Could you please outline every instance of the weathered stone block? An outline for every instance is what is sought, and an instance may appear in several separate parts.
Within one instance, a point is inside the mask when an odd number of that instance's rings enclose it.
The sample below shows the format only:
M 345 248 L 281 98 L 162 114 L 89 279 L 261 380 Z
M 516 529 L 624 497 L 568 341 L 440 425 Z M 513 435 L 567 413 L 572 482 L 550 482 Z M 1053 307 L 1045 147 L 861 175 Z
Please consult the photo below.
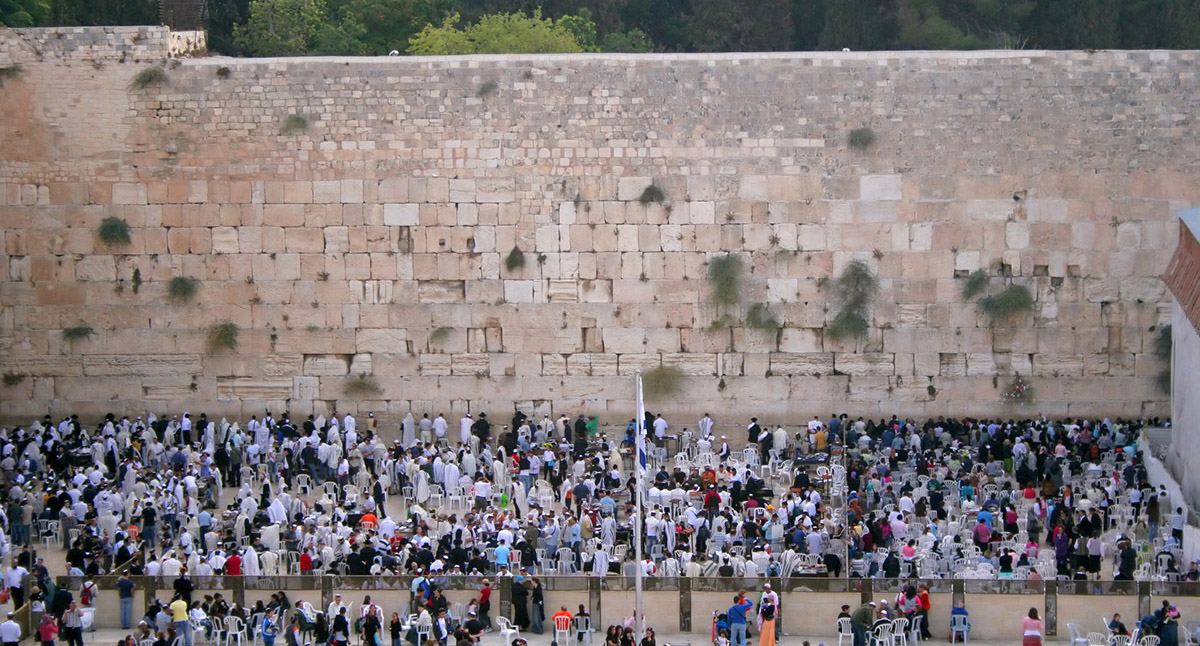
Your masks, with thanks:
M 833 372 L 834 364 L 834 357 L 833 353 L 807 352 L 803 353 L 793 352 L 781 352 L 769 354 L 769 368 L 772 375 L 796 376 L 827 375 Z
M 419 205 L 412 203 L 389 203 L 384 205 L 384 224 L 388 226 L 416 226 L 420 224 Z
M 893 353 L 835 353 L 834 358 L 834 369 L 838 372 L 854 376 L 861 375 L 875 375 L 888 376 L 893 375 L 895 369 Z
M 902 199 L 902 175 L 865 175 L 860 178 L 859 192 L 861 201 L 896 201 Z

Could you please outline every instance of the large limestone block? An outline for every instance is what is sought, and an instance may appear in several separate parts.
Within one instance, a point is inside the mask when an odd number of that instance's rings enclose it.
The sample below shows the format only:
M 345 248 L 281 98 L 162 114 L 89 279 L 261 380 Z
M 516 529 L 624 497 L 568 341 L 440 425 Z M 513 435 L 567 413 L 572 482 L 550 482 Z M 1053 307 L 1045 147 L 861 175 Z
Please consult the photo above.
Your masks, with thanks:
M 630 328 L 608 327 L 602 331 L 604 347 L 609 353 L 637 353 L 644 352 L 645 344 L 645 330 L 641 328 Z
M 710 354 L 688 353 L 666 353 L 661 356 L 664 365 L 676 367 L 686 375 L 699 376 L 715 376 L 717 367 L 716 355 Z
M 293 379 L 289 377 L 279 378 L 235 377 L 217 377 L 217 396 L 246 400 L 258 400 L 281 401 L 289 399 L 293 393 Z
M 649 177 L 621 177 L 618 183 L 617 199 L 621 201 L 631 201 L 638 200 L 646 188 L 651 185 L 653 180 Z
M 662 355 L 658 354 L 645 354 L 632 353 L 618 355 L 618 375 L 623 376 L 632 376 L 640 372 L 644 374 L 662 365 Z
M 1083 372 L 1083 359 L 1082 355 L 1072 354 L 1068 355 L 1062 354 L 1036 353 L 1033 357 L 1033 374 L 1037 376 L 1060 377 L 1081 376 Z
M 473 179 L 451 179 L 449 185 L 449 201 L 455 203 L 472 202 L 476 202 L 476 181 Z
M 212 248 L 214 253 L 236 254 L 240 252 L 240 246 L 238 229 L 234 227 L 215 227 L 212 231 Z
M 901 175 L 865 175 L 860 178 L 859 188 L 860 200 L 867 201 L 897 201 L 903 198 Z
M 534 302 L 534 289 L 535 281 L 529 280 L 504 280 L 504 287 L 505 301 L 511 303 L 530 303 Z
M 769 368 L 772 375 L 797 376 L 805 376 L 828 375 L 833 372 L 834 364 L 834 357 L 832 353 L 810 352 L 781 352 L 769 354 Z
M 423 303 L 462 303 L 465 298 L 465 287 L 463 281 L 432 280 L 419 281 L 418 290 L 418 300 Z
M 349 374 L 349 363 L 346 355 L 320 354 L 313 354 L 303 356 L 302 373 L 306 376 L 322 377 L 331 376 L 345 376 Z
M 481 376 L 486 376 L 490 374 L 490 369 L 491 363 L 489 359 L 489 355 L 485 353 L 466 353 L 462 354 L 451 355 L 451 374 L 458 376 L 468 375 Z
M 180 355 L 155 356 L 133 355 L 105 355 L 87 356 L 83 358 L 83 374 L 90 377 L 119 376 L 142 376 L 146 377 L 171 376 L 182 374 L 198 374 L 202 372 L 202 362 L 199 355 L 184 354 Z
M 893 353 L 835 353 L 834 358 L 834 368 L 838 372 L 855 376 L 865 375 L 878 376 L 892 376 L 895 372 L 894 357 Z
M 512 203 L 515 198 L 515 184 L 513 178 L 482 178 L 476 180 L 476 192 L 475 201 L 479 203 Z
M 407 346 L 407 331 L 403 329 L 389 329 L 361 329 L 357 331 L 356 347 L 359 353 L 396 353 L 404 351 Z
M 416 226 L 420 224 L 420 205 L 413 203 L 388 203 L 384 205 L 384 224 L 387 226 Z

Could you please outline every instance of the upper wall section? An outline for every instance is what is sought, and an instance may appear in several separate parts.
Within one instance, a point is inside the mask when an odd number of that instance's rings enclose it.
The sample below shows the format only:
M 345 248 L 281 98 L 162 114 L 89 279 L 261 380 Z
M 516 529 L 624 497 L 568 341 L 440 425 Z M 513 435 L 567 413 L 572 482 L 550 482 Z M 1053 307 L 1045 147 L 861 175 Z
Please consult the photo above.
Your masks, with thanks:
M 1169 319 L 1169 299 L 1159 278 L 1178 239 L 1173 209 L 1199 205 L 1196 52 L 948 52 L 430 58 L 166 59 L 169 36 L 148 28 L 83 32 L 0 31 L 0 55 L 22 66 L 0 102 L 0 187 L 9 282 L 0 286 L 0 330 L 8 373 L 29 378 L 0 390 L 0 417 L 43 413 L 48 405 L 94 411 L 184 406 L 231 414 L 271 408 L 460 411 L 484 408 L 597 412 L 617 421 L 632 412 L 632 373 L 672 364 L 689 375 L 682 393 L 652 407 L 691 414 L 700 406 L 791 422 L 843 409 L 852 414 L 1163 414 L 1169 408 L 1153 384 L 1152 329 Z M 825 282 L 857 258 L 879 275 L 865 339 L 836 342 L 824 330 L 840 308 Z M 991 273 L 993 292 L 1015 282 L 1032 288 L 1034 310 L 993 326 L 960 296 L 965 274 L 981 267 Z M 737 253 L 745 267 L 737 304 L 714 306 L 706 276 L 710 259 Z M 227 319 L 243 329 L 237 354 L 206 350 L 206 328 Z M 106 216 L 124 217 L 134 229 L 131 245 L 108 248 L 95 232 Z M 1014 372 L 1031 378 L 1038 404 L 1016 406 L 1001 396 Z M 202 287 L 193 303 L 170 303 L 165 285 L 173 275 L 198 278 Z M 381 384 L 379 394 L 345 394 L 349 376 L 370 371 Z M 164 85 L 130 88 L 135 75 L 156 62 L 167 65 Z M 765 331 L 747 323 L 752 305 L 766 304 L 783 329 Z M 97 329 L 89 340 L 64 342 L 61 331 L 84 319 Z M 875 144 L 859 150 L 847 142 L 855 128 L 870 128 Z M 514 246 L 524 252 L 524 266 L 505 267 Z M 662 202 L 641 199 L 651 182 L 662 190 Z

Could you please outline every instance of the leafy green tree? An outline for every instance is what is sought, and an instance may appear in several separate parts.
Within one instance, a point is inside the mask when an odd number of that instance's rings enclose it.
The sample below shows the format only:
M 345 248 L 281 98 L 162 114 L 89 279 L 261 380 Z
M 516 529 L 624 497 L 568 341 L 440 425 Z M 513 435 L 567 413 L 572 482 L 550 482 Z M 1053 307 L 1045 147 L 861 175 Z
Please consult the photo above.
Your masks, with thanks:
M 348 35 L 358 34 L 356 40 L 361 42 L 356 48 L 366 55 L 384 55 L 393 50 L 403 51 L 411 38 L 418 34 L 427 25 L 441 23 L 451 12 L 452 0 L 334 0 L 330 6 L 330 15 L 334 16 Z
M 625 32 L 616 32 L 607 34 L 602 40 L 599 47 L 602 52 L 625 53 L 649 53 L 654 51 L 654 44 L 642 30 L 635 28 Z
M 159 10 L 157 0 L 49 0 L 50 14 L 43 20 L 38 23 L 62 26 L 94 26 L 159 24 Z M 18 4 L 28 4 L 28 0 L 17 0 Z M 0 0 L 1 5 L 6 0 Z
M 1037 7 L 1030 15 L 1029 33 L 1035 46 L 1050 49 L 1097 49 L 1115 46 L 1118 23 L 1120 18 L 1120 0 L 1040 0 Z
M 0 26 L 4 26 L 16 28 L 31 27 L 44 24 L 50 13 L 50 4 L 48 0 L 0 0 Z
M 474 24 L 461 29 L 457 26 L 460 19 L 459 14 L 455 14 L 445 20 L 440 27 L 429 25 L 409 41 L 408 53 L 418 55 L 479 54 L 514 53 L 574 53 L 583 51 L 571 31 L 563 24 L 541 16 L 541 11 L 535 11 L 531 17 L 521 13 L 484 15 Z
M 792 47 L 793 25 L 790 13 L 792 0 L 757 0 L 751 4 L 738 0 L 704 0 L 692 4 L 691 14 L 686 19 L 686 30 L 689 40 L 689 50 L 710 52 L 731 51 L 786 51 Z
M 819 48 L 825 50 L 839 50 L 845 48 L 861 51 L 885 49 L 893 42 L 895 30 L 893 8 L 889 0 L 828 0 L 825 13 L 825 21 L 818 43 Z
M 825 0 L 794 0 L 791 12 L 793 23 L 793 50 L 806 51 L 817 49 L 822 28 L 824 24 L 825 12 Z
M 897 22 L 899 31 L 896 44 L 899 48 L 914 49 L 977 49 L 987 46 L 986 42 L 979 38 L 967 35 L 964 31 L 944 18 L 936 0 L 900 0 L 898 5 Z
M 327 0 L 252 0 L 248 21 L 234 26 L 235 43 L 246 53 L 255 56 L 295 56 L 311 54 L 357 54 L 361 44 L 355 37 L 363 32 L 361 26 L 353 22 L 344 25 L 330 20 L 327 10 Z
M 247 21 L 249 17 L 250 0 L 206 0 L 206 21 L 207 43 L 210 50 L 227 55 L 239 55 L 243 52 L 236 42 L 234 35 L 234 27 Z

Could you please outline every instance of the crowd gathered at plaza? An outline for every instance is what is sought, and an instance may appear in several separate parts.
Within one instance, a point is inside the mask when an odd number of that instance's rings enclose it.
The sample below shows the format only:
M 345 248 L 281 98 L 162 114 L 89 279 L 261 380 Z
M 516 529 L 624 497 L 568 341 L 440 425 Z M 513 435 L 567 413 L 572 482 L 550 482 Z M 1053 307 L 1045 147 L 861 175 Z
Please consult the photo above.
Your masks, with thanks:
M 596 416 L 527 418 L 521 411 L 498 423 L 482 412 L 452 420 L 441 414 L 408 415 L 397 429 L 346 414 L 295 420 L 269 413 L 234 422 L 193 415 L 42 420 L 0 432 L 0 473 L 6 492 L 3 514 L 4 595 L 43 614 L 37 634 L 78 644 L 91 589 L 57 589 L 56 576 L 85 580 L 109 573 L 120 575 L 121 623 L 135 646 L 188 646 L 239 621 L 267 643 L 380 644 L 473 643 L 494 627 L 532 632 L 590 629 L 588 610 L 562 607 L 548 618 L 544 577 L 554 575 L 731 578 L 759 596 L 739 595 L 713 626 L 714 642 L 744 646 L 748 627 L 764 646 L 774 646 L 780 602 L 767 577 L 878 577 L 891 578 L 1200 580 L 1198 565 L 1181 562 L 1185 511 L 1150 483 L 1136 445 L 1143 422 L 1102 420 L 851 419 L 844 413 L 785 427 L 749 422 L 721 427 L 707 414 L 693 423 L 647 414 L 648 443 L 642 506 L 637 505 L 635 425 L 601 428 Z M 387 613 L 368 599 L 352 611 L 338 597 L 327 609 L 290 601 L 284 590 L 251 608 L 193 590 L 192 579 L 209 576 L 325 575 L 412 575 L 410 606 Z M 929 589 L 911 584 L 891 603 L 842 610 L 859 646 L 882 621 L 906 620 L 900 629 L 928 638 Z M 134 609 L 132 575 L 169 580 L 174 598 Z M 451 606 L 440 587 L 453 575 L 478 576 L 479 594 L 463 607 Z M 1176 613 L 1167 608 L 1155 626 L 1164 646 L 1177 646 Z M 38 545 L 65 549 L 65 571 L 53 571 L 34 552 Z M 638 646 L 629 625 L 608 627 L 605 646 Z M 513 609 L 508 617 L 496 613 L 494 591 L 503 585 Z M 632 546 L 639 508 L 645 547 L 639 561 Z M 652 630 L 639 646 L 656 646 Z

